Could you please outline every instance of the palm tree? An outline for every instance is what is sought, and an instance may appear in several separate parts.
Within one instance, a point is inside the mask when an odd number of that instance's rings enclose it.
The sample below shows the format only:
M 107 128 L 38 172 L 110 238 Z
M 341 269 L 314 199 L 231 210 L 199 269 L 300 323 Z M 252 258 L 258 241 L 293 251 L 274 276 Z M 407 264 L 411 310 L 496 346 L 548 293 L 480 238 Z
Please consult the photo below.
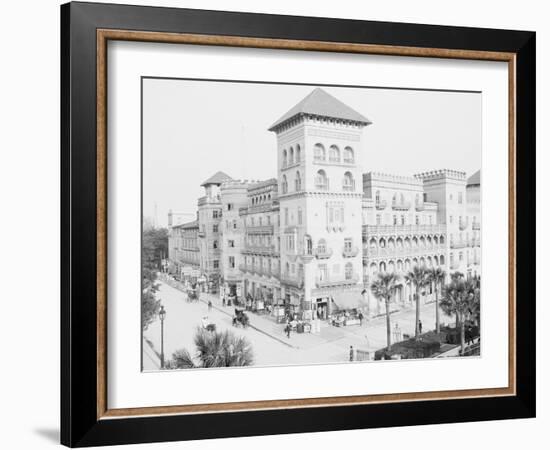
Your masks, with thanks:
M 465 349 L 465 344 L 464 340 L 465 334 L 465 323 L 468 317 L 475 311 L 479 309 L 480 295 L 480 291 L 476 284 L 470 280 L 464 280 L 460 278 L 454 279 L 445 287 L 445 292 L 440 304 L 442 309 L 448 314 L 456 314 L 460 331 L 460 336 L 461 354 L 463 354 Z
M 429 282 L 427 275 L 426 268 L 416 265 L 409 273 L 405 275 L 405 279 L 410 283 L 415 285 L 415 292 L 414 296 L 416 304 L 416 318 L 415 335 L 415 339 L 419 340 L 420 332 L 419 326 L 420 320 L 420 297 L 421 289 L 425 287 Z
M 430 283 L 433 282 L 435 291 L 435 300 L 436 322 L 436 333 L 439 334 L 440 330 L 439 303 L 439 294 L 438 289 L 443 283 L 445 279 L 446 274 L 444 270 L 440 267 L 434 267 L 428 270 L 428 278 Z
M 197 350 L 195 358 L 185 349 L 178 350 L 173 353 L 170 367 L 179 369 L 192 368 L 226 367 L 239 366 L 249 366 L 253 364 L 253 353 L 252 348 L 247 339 L 236 336 L 230 331 L 218 332 L 209 332 L 202 329 L 198 328 L 194 338 L 194 342 Z
M 394 273 L 379 272 L 375 280 L 372 282 L 370 287 L 373 294 L 378 300 L 383 299 L 385 302 L 386 315 L 387 349 L 390 350 L 391 344 L 391 335 L 390 312 L 390 300 L 397 288 L 398 276 Z

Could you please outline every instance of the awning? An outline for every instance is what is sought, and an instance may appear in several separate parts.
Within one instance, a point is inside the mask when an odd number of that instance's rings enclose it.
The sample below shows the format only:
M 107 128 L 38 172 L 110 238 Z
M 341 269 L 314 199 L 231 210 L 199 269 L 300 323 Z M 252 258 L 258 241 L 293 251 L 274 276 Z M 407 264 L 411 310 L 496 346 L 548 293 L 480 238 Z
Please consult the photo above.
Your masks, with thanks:
M 336 293 L 332 295 L 333 300 L 333 304 L 340 310 L 348 310 L 358 308 L 367 307 L 367 302 L 363 298 L 359 290 L 354 290 L 356 291 Z

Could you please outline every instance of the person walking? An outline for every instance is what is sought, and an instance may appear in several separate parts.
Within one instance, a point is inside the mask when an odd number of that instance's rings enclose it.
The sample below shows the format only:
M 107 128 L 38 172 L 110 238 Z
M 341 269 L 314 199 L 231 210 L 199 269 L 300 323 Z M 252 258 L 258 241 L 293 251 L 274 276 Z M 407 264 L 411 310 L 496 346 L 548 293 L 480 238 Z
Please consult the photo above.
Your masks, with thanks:
M 225 308 L 226 304 L 226 299 L 224 294 L 222 297 L 222 304 Z
M 419 334 L 422 334 L 422 322 L 423 321 L 419 320 L 418 325 L 419 330 Z
M 212 302 L 210 299 L 208 302 L 208 311 L 210 312 L 212 309 Z
M 354 351 L 353 346 L 350 345 L 349 356 L 349 361 L 352 362 L 354 361 Z
M 358 315 L 359 321 L 360 321 L 360 325 L 361 327 L 363 323 L 363 319 L 364 317 L 361 311 L 360 311 Z
M 287 336 L 287 338 L 291 338 L 290 337 L 291 328 L 289 323 L 287 323 L 285 328 L 284 331 L 286 332 Z

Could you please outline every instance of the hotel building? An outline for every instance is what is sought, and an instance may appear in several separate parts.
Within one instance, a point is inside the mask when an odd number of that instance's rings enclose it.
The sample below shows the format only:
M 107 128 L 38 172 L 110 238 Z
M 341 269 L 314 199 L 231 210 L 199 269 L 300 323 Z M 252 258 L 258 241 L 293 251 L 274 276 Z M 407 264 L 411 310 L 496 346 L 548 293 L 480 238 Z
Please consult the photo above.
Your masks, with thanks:
M 467 276 L 480 275 L 480 171 L 467 179 L 464 172 L 446 169 L 404 176 L 362 171 L 360 153 L 367 150 L 362 139 L 371 121 L 321 89 L 316 89 L 268 128 L 276 137 L 277 178 L 259 182 L 234 180 L 220 171 L 203 183 L 206 195 L 198 201 L 198 221 L 171 228 L 170 243 L 187 227 L 197 230 L 200 269 L 207 279 L 223 284 L 227 291 L 242 298 L 249 294 L 254 298 L 285 305 L 290 310 L 307 319 L 314 317 L 326 318 L 336 310 L 359 308 L 371 316 L 380 312 L 380 305 L 370 292 L 370 284 L 379 271 L 404 274 L 417 264 L 428 267 L 441 266 L 448 274 L 458 270 Z M 412 303 L 413 288 L 402 279 L 401 283 L 391 306 L 396 309 Z M 433 287 L 429 286 L 423 297 L 427 302 L 433 298 Z M 170 245 L 170 259 L 178 258 L 178 252 Z

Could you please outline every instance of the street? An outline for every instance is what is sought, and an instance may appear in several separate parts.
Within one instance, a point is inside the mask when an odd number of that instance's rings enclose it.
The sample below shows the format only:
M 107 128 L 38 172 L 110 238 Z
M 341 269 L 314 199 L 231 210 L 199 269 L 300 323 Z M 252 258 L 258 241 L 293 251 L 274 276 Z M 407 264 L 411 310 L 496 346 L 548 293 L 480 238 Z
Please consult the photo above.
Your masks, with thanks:
M 201 294 L 200 301 L 190 302 L 186 301 L 186 294 L 160 280 L 157 295 L 166 311 L 164 323 L 164 352 L 166 361 L 170 359 L 174 351 L 184 348 L 194 355 L 195 349 L 193 338 L 204 316 L 208 316 L 209 322 L 215 323 L 217 331 L 232 330 L 236 335 L 246 337 L 253 346 L 255 366 L 334 363 L 349 361 L 349 351 L 350 345 L 356 349 L 373 352 L 384 347 L 386 343 L 386 332 L 385 315 L 363 322 L 363 326 L 335 327 L 327 323 L 322 323 L 320 333 L 293 333 L 288 339 L 284 331 L 284 325 L 275 323 L 272 318 L 247 312 L 251 326 L 245 329 L 231 326 L 234 307 L 222 306 L 218 295 Z M 157 318 L 144 332 L 144 355 L 143 360 L 144 370 L 159 370 L 159 361 L 155 354 L 160 354 L 160 322 Z M 415 311 L 414 306 L 391 314 L 392 330 L 397 323 L 403 334 L 414 335 Z M 424 331 L 435 328 L 435 304 L 421 305 L 421 318 Z M 440 317 L 442 324 L 453 321 L 441 312 Z M 208 312 L 207 301 L 212 300 L 213 308 Z

